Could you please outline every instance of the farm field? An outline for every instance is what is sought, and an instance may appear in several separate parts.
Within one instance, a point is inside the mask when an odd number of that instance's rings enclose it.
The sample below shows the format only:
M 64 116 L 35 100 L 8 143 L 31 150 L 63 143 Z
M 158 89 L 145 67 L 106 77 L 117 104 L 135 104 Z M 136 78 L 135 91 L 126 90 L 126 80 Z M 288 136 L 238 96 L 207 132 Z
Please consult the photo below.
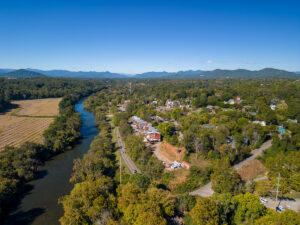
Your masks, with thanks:
M 25 100 L 13 101 L 12 100 L 12 104 L 18 105 L 18 109 L 12 111 L 12 113 L 18 116 L 57 116 L 59 112 L 59 108 L 58 105 L 61 100 L 61 98 L 48 98 L 44 99 Z
M 61 98 L 51 99 L 26 100 L 18 101 L 13 101 L 13 104 L 17 105 L 20 107 L 4 114 L 0 114 L 0 152 L 7 145 L 16 147 L 27 141 L 38 143 L 43 143 L 43 135 L 44 130 L 48 128 L 50 124 L 54 121 L 54 117 L 58 114 L 58 104 Z

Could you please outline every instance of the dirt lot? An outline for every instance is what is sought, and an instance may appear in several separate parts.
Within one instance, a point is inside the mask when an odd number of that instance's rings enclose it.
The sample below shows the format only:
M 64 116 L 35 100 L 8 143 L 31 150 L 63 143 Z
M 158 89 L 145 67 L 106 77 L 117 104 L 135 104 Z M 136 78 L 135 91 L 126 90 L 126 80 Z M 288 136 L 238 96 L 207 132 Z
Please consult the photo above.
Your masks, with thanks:
M 19 146 L 26 141 L 30 141 L 38 143 L 43 143 L 43 138 L 42 134 L 54 120 L 54 116 L 58 114 L 58 104 L 61 98 L 54 99 L 52 98 L 50 99 L 27 100 L 21 101 L 14 101 L 13 104 L 18 104 L 20 107 L 16 109 L 9 111 L 3 115 L 4 114 L 0 114 L 0 151 L 3 150 L 6 145 L 15 146 Z M 39 116 L 45 116 L 45 118 L 39 118 Z M 51 117 L 53 118 L 47 118 L 47 116 Z
M 29 116 L 57 116 L 59 112 L 59 109 L 58 105 L 61 100 L 61 98 L 48 98 L 46 99 L 25 100 L 13 101 L 12 100 L 12 104 L 18 105 L 20 107 L 17 109 L 12 111 L 12 113 L 16 113 L 15 114 L 20 116 L 24 115 Z
M 184 156 L 184 152 L 185 150 L 186 149 L 173 146 L 168 143 L 164 141 L 160 143 L 157 143 L 154 148 L 156 149 L 155 150 L 154 152 L 158 159 L 167 163 L 171 163 L 174 161 L 176 161 L 181 162 Z M 180 152 L 177 151 L 180 150 Z
M 247 180 L 251 178 L 254 178 L 265 173 L 265 168 L 264 166 L 259 160 L 255 159 L 253 160 L 237 171 L 243 180 Z

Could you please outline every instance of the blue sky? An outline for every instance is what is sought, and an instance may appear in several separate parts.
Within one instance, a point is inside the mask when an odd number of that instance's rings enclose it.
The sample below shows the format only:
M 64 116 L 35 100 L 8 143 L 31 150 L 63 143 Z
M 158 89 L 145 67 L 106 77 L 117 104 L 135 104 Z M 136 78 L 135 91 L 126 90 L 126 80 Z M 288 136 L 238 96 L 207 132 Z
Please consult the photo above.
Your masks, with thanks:
M 211 70 L 216 68 L 231 69 L 243 68 L 256 70 L 267 67 L 272 67 L 294 71 L 300 71 L 300 1 L 253 0 L 227 1 L 154 0 L 150 1 L 142 0 L 102 0 L 95 1 L 89 0 L 73 1 L 53 0 L 0 0 L 0 68 L 25 68 L 82 70 L 107 71 L 127 73 L 138 73 L 148 71 L 173 71 L 193 69 Z

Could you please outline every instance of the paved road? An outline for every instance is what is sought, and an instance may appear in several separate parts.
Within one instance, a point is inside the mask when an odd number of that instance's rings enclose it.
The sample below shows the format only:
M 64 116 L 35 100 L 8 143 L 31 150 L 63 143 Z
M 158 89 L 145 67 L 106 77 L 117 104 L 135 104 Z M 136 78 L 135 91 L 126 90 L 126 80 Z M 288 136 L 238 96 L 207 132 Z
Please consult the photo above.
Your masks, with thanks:
M 117 134 L 118 143 L 121 149 L 121 154 L 130 171 L 132 172 L 130 173 L 136 173 L 136 172 L 140 173 L 140 171 L 135 165 L 128 155 L 127 156 L 126 149 L 124 142 L 123 142 L 119 132 L 119 128 L 118 127 L 116 128 Z
M 271 147 L 271 140 L 269 140 L 261 145 L 261 147 L 252 151 L 252 155 L 234 166 L 234 167 L 236 170 L 240 169 L 258 156 L 262 155 L 264 150 L 270 147 Z M 214 193 L 211 186 L 211 183 L 208 183 L 208 184 L 202 187 L 201 188 L 190 193 L 190 195 L 196 195 L 204 197 L 208 197 L 212 195 Z

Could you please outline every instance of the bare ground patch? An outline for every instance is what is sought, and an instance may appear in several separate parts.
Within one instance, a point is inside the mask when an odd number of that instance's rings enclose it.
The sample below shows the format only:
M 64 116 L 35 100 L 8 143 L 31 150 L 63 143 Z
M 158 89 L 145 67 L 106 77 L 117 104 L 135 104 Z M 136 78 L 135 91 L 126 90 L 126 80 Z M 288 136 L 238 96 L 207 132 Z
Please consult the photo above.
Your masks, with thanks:
M 253 160 L 237 171 L 239 175 L 240 175 L 243 180 L 247 180 L 251 178 L 254 178 L 265 173 L 265 168 L 264 166 L 259 160 L 255 159 Z

